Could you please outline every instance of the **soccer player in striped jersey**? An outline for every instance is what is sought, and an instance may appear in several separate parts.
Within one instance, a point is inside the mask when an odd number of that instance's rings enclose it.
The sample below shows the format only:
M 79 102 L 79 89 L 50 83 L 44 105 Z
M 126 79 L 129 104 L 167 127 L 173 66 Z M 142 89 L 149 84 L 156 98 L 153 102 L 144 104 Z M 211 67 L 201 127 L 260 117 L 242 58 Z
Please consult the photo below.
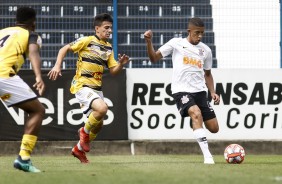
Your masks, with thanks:
M 0 96 L 2 101 L 9 107 L 17 107 L 25 111 L 29 115 L 25 123 L 24 134 L 22 140 L 18 158 L 14 162 L 14 168 L 28 172 L 40 172 L 40 170 L 33 166 L 30 159 L 30 156 L 36 143 L 39 132 L 45 112 L 45 108 L 39 101 L 36 94 L 32 90 L 17 74 L 23 64 L 26 57 L 28 57 L 32 65 L 35 76 L 35 83 L 33 86 L 38 92 L 40 96 L 44 93 L 45 85 L 41 76 L 41 64 L 39 52 L 42 42 L 41 38 L 38 34 L 34 32 L 35 29 L 36 13 L 34 9 L 27 7 L 20 7 L 16 13 L 16 26 L 5 28 L 0 31 Z
M 103 98 L 102 85 L 102 77 L 105 68 L 108 68 L 111 74 L 114 75 L 118 74 L 123 68 L 123 66 L 129 62 L 129 57 L 124 54 L 118 56 L 118 63 L 114 58 L 114 52 L 112 46 L 108 41 L 112 32 L 112 28 L 113 18 L 108 14 L 104 13 L 95 16 L 94 23 L 95 34 L 91 36 L 82 37 L 71 43 L 66 45 L 60 49 L 57 58 L 56 64 L 48 74 L 49 78 L 52 80 L 56 80 L 58 76 L 61 76 L 61 66 L 64 58 L 69 51 L 71 52 L 78 53 L 78 58 L 77 63 L 76 74 L 73 78 L 71 85 L 70 92 L 74 95 L 81 105 L 81 109 L 88 118 L 83 128 L 82 126 L 78 131 L 80 139 L 76 146 L 72 150 L 72 155 L 77 158 L 83 163 L 89 163 L 85 153 L 90 151 L 90 141 L 94 140 L 101 129 L 103 125 L 103 119 L 107 112 L 108 107 Z
M 188 36 L 185 38 L 173 38 L 162 46 L 155 52 L 152 41 L 152 32 L 150 29 L 143 34 L 146 42 L 148 55 L 151 61 L 155 62 L 168 55 L 172 55 L 173 71 L 171 87 L 172 93 L 178 109 L 182 117 L 190 116 L 192 120 L 193 132 L 195 138 L 199 144 L 204 156 L 204 164 L 215 164 L 212 155 L 209 150 L 205 130 L 203 127 L 203 121 L 205 126 L 210 132 L 215 133 L 219 131 L 218 121 L 214 112 L 207 98 L 207 90 L 210 90 L 211 96 L 215 103 L 219 103 L 220 99 L 216 92 L 215 94 L 213 77 L 211 72 L 212 64 L 212 53 L 210 48 L 205 44 L 201 42 L 205 30 L 203 21 L 199 18 L 191 18 L 188 24 Z

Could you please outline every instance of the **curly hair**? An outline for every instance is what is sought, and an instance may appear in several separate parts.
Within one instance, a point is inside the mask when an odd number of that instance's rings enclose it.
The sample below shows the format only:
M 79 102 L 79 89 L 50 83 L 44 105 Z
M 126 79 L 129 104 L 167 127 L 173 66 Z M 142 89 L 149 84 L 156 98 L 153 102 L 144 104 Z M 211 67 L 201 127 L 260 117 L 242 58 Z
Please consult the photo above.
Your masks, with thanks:
M 30 24 L 36 20 L 36 12 L 33 8 L 27 7 L 21 7 L 17 9 L 16 15 L 16 19 L 17 23 L 24 24 Z

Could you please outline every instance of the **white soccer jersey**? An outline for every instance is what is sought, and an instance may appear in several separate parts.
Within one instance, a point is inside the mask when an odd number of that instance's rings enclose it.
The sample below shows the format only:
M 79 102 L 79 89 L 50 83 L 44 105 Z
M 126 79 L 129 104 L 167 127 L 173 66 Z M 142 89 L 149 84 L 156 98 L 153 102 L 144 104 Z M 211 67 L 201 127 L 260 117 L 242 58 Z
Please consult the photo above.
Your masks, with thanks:
M 172 39 L 159 48 L 159 50 L 164 58 L 165 57 L 172 54 L 173 71 L 171 87 L 172 93 L 185 92 L 189 92 L 191 93 L 203 91 L 207 91 L 207 88 L 205 82 L 204 74 L 204 70 L 210 70 L 212 67 L 212 54 L 211 50 L 208 46 L 201 42 L 197 45 L 193 45 L 185 38 L 172 38 Z

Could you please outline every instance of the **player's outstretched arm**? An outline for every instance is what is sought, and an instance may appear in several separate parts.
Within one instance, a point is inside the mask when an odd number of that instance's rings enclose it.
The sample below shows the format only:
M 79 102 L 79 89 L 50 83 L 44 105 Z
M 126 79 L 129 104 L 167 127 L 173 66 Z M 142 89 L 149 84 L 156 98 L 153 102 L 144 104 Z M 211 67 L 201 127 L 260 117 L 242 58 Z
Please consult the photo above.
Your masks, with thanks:
M 110 68 L 110 72 L 112 75 L 116 75 L 117 74 L 122 70 L 123 66 L 127 64 L 130 60 L 128 55 L 124 54 L 123 55 L 119 54 L 118 55 L 118 60 L 119 64 L 117 66 Z
M 54 80 L 55 80 L 59 77 L 57 76 L 62 76 L 61 71 L 61 67 L 63 60 L 67 53 L 67 52 L 71 50 L 70 45 L 68 44 L 66 45 L 60 49 L 58 53 L 57 60 L 54 66 L 51 70 L 47 75 L 48 77 L 49 75 L 49 79 Z
M 153 45 L 152 40 L 153 34 L 151 30 L 149 30 L 144 33 L 144 38 L 146 42 L 147 48 L 147 53 L 151 61 L 152 62 L 156 62 L 162 58 L 162 56 L 160 52 L 161 51 L 158 51 L 156 52 Z

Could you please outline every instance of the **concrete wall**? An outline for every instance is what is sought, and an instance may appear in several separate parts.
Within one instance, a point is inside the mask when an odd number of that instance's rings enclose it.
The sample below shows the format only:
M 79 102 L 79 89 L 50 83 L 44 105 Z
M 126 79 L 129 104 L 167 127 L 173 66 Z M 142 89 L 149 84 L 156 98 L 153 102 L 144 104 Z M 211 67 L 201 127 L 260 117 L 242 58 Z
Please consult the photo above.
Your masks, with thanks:
M 197 142 L 191 141 L 125 141 L 96 141 L 91 143 L 91 149 L 90 154 L 97 155 L 143 155 L 147 154 L 151 155 L 160 154 L 201 154 L 200 149 Z M 209 141 L 210 152 L 215 155 L 223 155 L 225 147 L 232 143 L 237 143 L 244 147 L 246 154 L 282 154 L 282 141 Z M 74 141 L 39 141 L 36 146 L 34 150 L 33 155 L 70 155 L 72 147 L 78 142 Z M 0 144 L 0 156 L 7 155 L 17 155 L 19 151 L 20 145 L 20 141 L 2 141 Z

